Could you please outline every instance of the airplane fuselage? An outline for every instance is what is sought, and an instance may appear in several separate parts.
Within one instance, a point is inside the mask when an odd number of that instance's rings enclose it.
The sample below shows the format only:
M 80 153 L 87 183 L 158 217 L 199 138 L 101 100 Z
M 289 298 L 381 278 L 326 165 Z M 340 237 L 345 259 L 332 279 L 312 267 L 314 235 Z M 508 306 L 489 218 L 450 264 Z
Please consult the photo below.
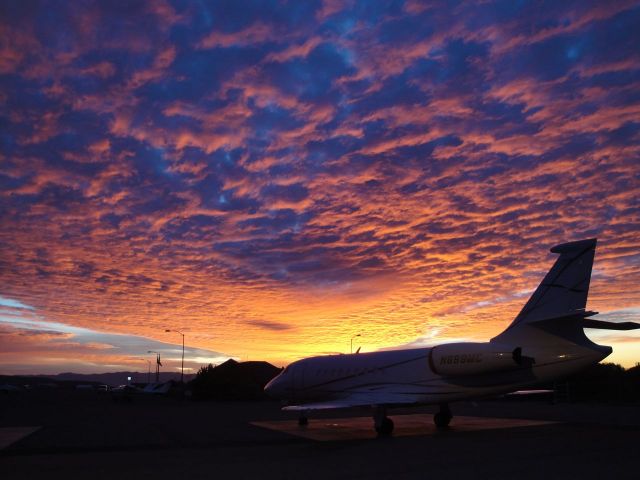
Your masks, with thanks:
M 530 385 L 563 377 L 599 361 L 610 353 L 610 348 L 606 347 L 596 349 L 582 346 L 567 344 L 546 349 L 523 349 L 532 361 L 519 364 L 513 359 L 513 352 L 518 346 L 500 346 L 487 342 L 483 343 L 448 344 L 427 348 L 312 357 L 294 362 L 268 384 L 265 390 L 272 396 L 300 404 L 312 402 L 337 400 L 355 395 L 363 396 L 384 393 L 387 405 L 402 404 L 437 404 L 510 392 Z

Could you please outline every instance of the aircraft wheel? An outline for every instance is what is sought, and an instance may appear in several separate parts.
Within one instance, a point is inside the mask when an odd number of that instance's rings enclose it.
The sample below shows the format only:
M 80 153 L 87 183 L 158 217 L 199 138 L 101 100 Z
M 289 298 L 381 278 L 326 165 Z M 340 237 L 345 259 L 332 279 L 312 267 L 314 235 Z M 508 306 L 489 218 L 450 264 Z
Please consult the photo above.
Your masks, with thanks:
M 391 435 L 393 431 L 394 427 L 394 423 L 390 418 L 386 417 L 382 420 L 382 421 L 380 425 L 375 427 L 376 432 L 380 435 Z
M 434 422 L 437 428 L 447 428 L 452 418 L 451 414 L 447 414 L 442 412 L 437 412 L 434 416 Z

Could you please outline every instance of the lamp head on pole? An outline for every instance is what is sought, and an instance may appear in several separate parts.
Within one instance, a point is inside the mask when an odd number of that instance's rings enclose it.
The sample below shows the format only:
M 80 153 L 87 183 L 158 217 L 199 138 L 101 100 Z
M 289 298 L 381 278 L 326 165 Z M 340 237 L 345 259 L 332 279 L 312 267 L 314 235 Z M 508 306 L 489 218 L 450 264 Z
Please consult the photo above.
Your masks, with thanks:
M 181 333 L 183 332 L 177 330 L 165 329 L 165 332 L 171 332 L 178 333 L 184 337 L 184 333 Z

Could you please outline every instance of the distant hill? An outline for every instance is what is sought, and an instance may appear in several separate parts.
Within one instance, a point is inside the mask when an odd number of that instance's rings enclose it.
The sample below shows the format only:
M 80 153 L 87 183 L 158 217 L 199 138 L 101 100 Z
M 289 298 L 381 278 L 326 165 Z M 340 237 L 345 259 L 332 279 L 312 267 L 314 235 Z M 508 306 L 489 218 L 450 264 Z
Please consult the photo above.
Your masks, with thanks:
M 125 384 L 127 383 L 127 378 L 131 377 L 131 383 L 147 383 L 148 372 L 125 372 L 115 372 L 95 374 L 83 374 L 68 372 L 55 375 L 42 375 L 0 376 L 0 383 L 6 383 L 20 385 L 30 384 L 34 385 L 52 382 L 58 384 L 76 384 L 87 383 L 104 384 L 114 386 Z M 180 381 L 180 373 L 170 372 L 160 372 L 160 381 L 165 382 L 171 380 Z M 191 380 L 196 376 L 193 374 L 185 374 L 184 377 L 185 383 Z M 152 372 L 150 378 L 153 383 L 155 380 L 155 373 Z
M 29 385 L 30 386 L 61 386 L 64 382 L 57 382 L 48 377 L 42 376 L 12 375 L 0 375 L 0 385 L 7 384 L 22 387 Z
M 131 377 L 131 383 L 146 383 L 148 378 L 148 372 L 125 372 L 116 372 L 97 374 L 62 373 L 57 375 L 48 377 L 54 380 L 95 382 L 115 386 L 127 383 L 128 377 Z M 160 372 L 160 382 L 166 382 L 170 380 L 180 381 L 180 373 L 170 372 Z M 187 382 L 194 378 L 196 374 L 184 374 L 184 381 Z M 151 382 L 155 382 L 155 374 L 153 371 L 150 376 Z

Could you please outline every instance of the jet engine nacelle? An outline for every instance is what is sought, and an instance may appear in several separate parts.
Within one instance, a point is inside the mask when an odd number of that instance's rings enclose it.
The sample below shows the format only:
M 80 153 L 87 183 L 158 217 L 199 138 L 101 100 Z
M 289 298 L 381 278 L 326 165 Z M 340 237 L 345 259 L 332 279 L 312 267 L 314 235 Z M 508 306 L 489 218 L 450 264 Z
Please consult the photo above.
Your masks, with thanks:
M 518 368 L 523 365 L 523 359 L 520 348 L 507 347 L 491 343 L 477 343 L 465 342 L 439 345 L 432 348 L 429 358 L 430 368 L 439 375 L 469 375 Z

